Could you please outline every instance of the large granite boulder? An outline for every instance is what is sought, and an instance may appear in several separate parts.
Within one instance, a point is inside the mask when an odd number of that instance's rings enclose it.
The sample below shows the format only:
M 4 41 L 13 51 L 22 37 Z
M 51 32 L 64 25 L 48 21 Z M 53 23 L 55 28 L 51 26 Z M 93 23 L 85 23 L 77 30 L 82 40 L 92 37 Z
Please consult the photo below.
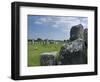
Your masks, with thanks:
M 79 25 L 73 26 L 70 31 L 70 39 L 71 41 L 75 40 L 79 38 L 84 39 L 84 30 L 82 25 L 80 23 Z
M 57 52 L 51 52 L 49 53 L 42 53 L 40 56 L 40 64 L 41 66 L 45 66 L 56 65 L 57 63 L 57 58 L 56 60 Z

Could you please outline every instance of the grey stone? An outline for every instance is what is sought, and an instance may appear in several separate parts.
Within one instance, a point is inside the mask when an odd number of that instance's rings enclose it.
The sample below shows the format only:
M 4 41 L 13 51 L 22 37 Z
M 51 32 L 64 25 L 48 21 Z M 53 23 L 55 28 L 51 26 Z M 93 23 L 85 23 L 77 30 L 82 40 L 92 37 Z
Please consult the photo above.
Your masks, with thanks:
M 56 55 L 57 57 L 57 52 L 51 52 L 49 53 L 42 53 L 40 56 L 40 64 L 41 66 L 45 66 L 56 65 L 57 64 Z
M 86 46 L 88 45 L 88 29 L 86 27 L 84 30 L 84 38 Z
M 75 40 L 79 38 L 84 39 L 84 30 L 82 25 L 80 23 L 79 25 L 73 26 L 70 31 L 70 39 L 71 41 Z
M 84 30 L 82 25 L 80 24 L 75 26 L 74 25 L 71 29 L 70 34 L 70 39 L 65 43 L 66 44 L 62 46 L 61 49 L 59 53 L 59 63 L 60 65 L 64 65 L 79 64 L 87 64 L 87 29 Z
M 61 65 L 65 65 L 76 64 L 86 64 L 87 63 L 86 59 L 87 60 L 86 56 L 86 52 L 85 54 L 86 50 L 84 43 L 84 40 L 80 39 L 77 39 L 71 42 L 66 43 L 66 45 L 65 46 L 61 46 L 63 47 L 61 48 L 59 57 L 60 59 Z

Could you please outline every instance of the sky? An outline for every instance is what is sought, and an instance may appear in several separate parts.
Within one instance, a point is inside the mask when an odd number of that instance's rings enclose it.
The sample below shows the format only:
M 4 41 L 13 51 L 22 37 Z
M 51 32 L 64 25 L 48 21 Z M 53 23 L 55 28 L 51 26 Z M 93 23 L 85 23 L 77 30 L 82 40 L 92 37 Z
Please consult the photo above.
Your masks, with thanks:
M 56 40 L 65 40 L 69 39 L 70 35 L 70 31 L 71 27 L 79 24 L 82 24 L 84 28 L 88 28 L 88 18 L 86 17 L 82 17 L 66 16 L 55 16 L 39 15 L 28 15 L 28 39 L 35 39 L 39 38 L 43 39 Z

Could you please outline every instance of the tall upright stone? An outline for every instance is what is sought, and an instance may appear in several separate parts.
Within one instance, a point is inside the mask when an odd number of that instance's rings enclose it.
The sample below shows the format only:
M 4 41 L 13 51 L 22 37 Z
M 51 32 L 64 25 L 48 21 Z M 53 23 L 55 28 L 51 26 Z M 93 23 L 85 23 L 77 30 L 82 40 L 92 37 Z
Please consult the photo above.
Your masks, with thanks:
M 64 46 L 63 45 L 59 53 L 60 64 L 63 65 L 79 64 L 87 64 L 87 49 L 84 38 L 84 36 L 86 40 L 87 36 L 85 32 L 87 32 L 82 28 L 84 27 L 80 24 L 75 26 L 74 25 L 71 29 L 70 34 L 70 40 L 67 42 L 66 43 Z
M 88 43 L 88 29 L 86 27 L 84 30 L 84 39 L 87 47 Z
M 80 24 L 75 26 L 74 25 L 71 29 L 70 34 L 70 39 L 71 41 L 75 40 L 79 38 L 84 39 L 84 30 L 82 25 Z

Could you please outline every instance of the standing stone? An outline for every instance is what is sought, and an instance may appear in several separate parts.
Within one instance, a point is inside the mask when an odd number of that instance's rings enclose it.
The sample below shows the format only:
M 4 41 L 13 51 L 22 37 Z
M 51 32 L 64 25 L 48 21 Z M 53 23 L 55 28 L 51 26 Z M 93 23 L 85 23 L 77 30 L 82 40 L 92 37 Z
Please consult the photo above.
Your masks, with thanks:
M 43 44 L 45 45 L 49 44 L 49 40 L 47 39 L 45 39 Z
M 63 45 L 60 51 L 59 55 L 60 65 L 64 65 L 79 64 L 87 64 L 87 47 L 86 47 L 84 38 L 85 34 L 84 32 L 85 32 L 82 25 L 80 24 L 75 26 L 74 25 L 71 29 L 70 34 L 70 40 L 65 43 L 65 45 Z
M 51 52 L 49 53 L 42 53 L 40 56 L 40 64 L 41 66 L 45 66 L 56 65 L 57 64 L 56 55 L 57 57 L 57 52 Z
M 84 39 L 84 30 L 82 25 L 80 24 L 75 26 L 74 25 L 71 29 L 70 34 L 70 39 L 71 41 L 75 40 L 79 38 Z
M 71 42 L 66 43 L 66 45 L 61 48 L 60 53 L 60 57 L 61 65 L 65 65 L 76 64 L 86 64 L 87 63 L 86 58 L 85 51 L 85 47 L 84 40 L 80 39 L 77 39 Z
M 86 43 L 86 47 L 88 44 L 87 45 L 88 42 L 88 29 L 86 27 L 84 30 L 84 39 Z
M 32 44 L 35 44 L 34 38 L 32 41 Z

